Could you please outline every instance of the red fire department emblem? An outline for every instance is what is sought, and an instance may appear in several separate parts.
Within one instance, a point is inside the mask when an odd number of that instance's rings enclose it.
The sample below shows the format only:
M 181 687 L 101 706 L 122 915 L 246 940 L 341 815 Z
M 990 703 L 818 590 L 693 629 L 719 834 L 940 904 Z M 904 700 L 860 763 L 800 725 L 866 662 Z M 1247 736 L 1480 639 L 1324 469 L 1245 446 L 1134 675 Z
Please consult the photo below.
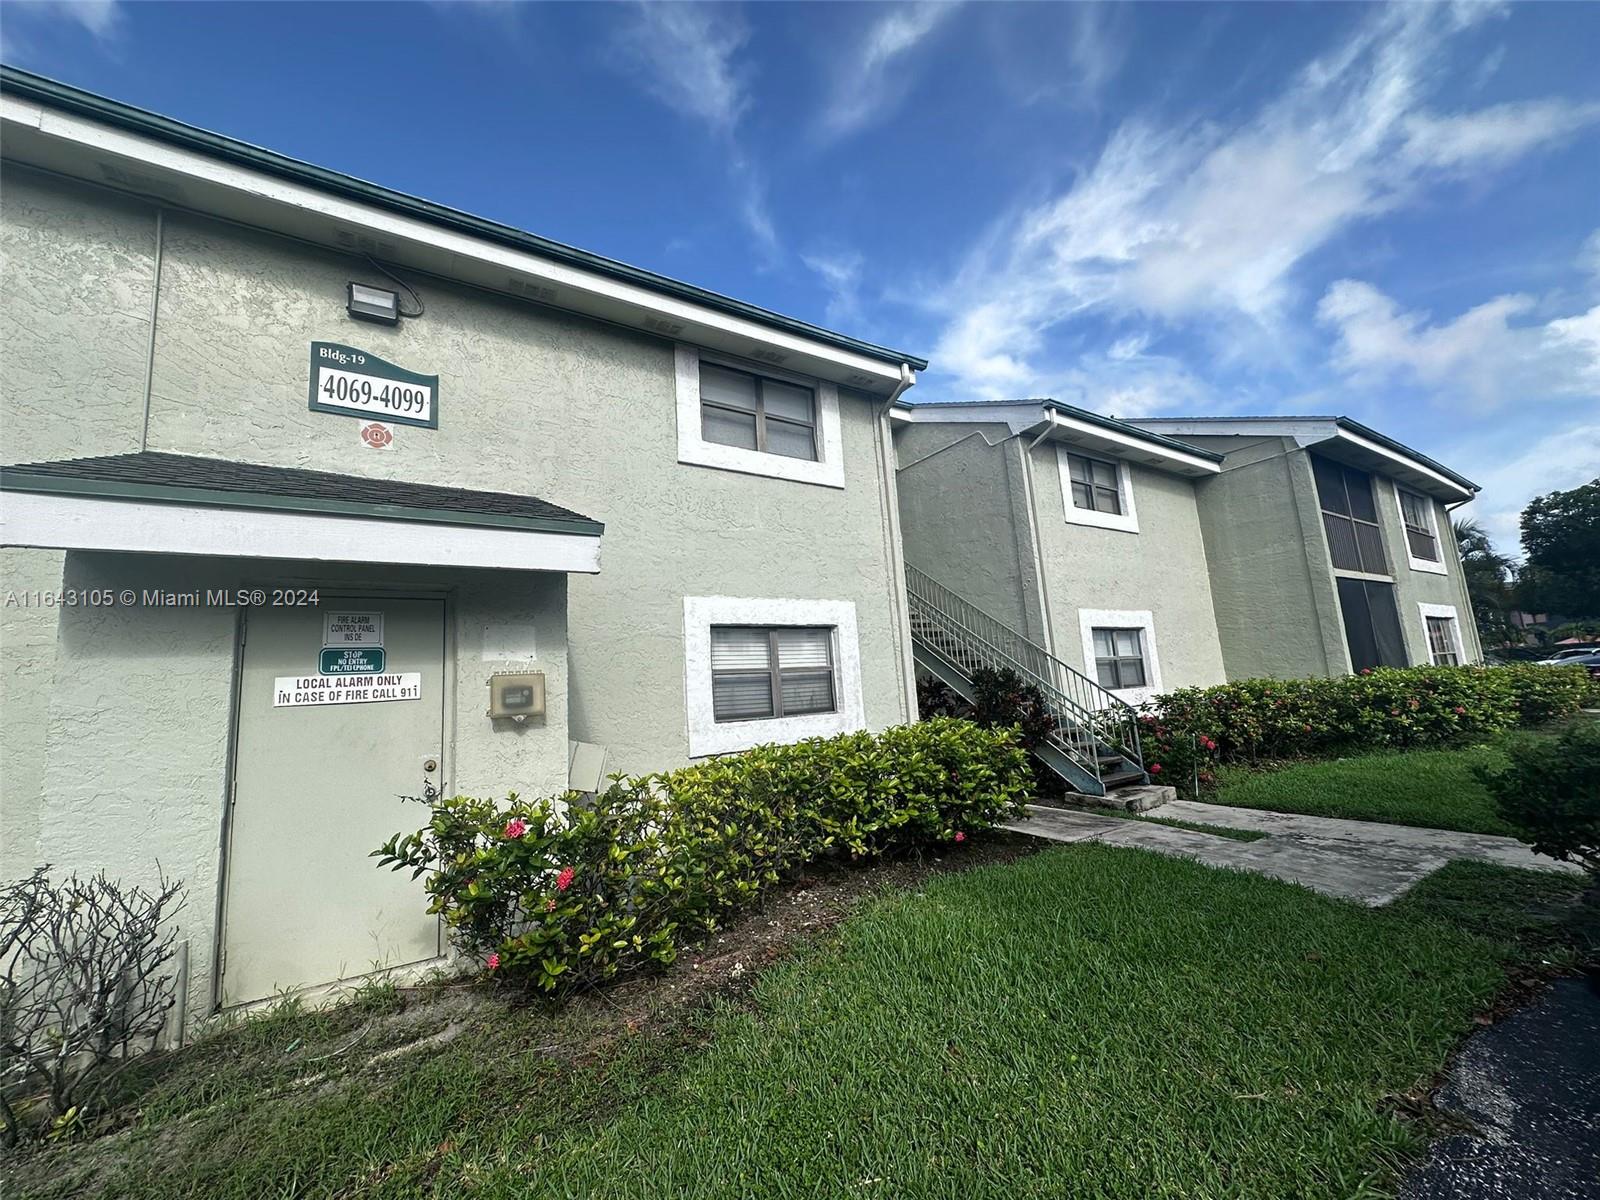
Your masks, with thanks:
M 393 432 L 385 425 L 374 422 L 363 426 L 360 431 L 360 435 L 364 443 L 374 449 L 384 449 L 389 448 L 393 441 Z

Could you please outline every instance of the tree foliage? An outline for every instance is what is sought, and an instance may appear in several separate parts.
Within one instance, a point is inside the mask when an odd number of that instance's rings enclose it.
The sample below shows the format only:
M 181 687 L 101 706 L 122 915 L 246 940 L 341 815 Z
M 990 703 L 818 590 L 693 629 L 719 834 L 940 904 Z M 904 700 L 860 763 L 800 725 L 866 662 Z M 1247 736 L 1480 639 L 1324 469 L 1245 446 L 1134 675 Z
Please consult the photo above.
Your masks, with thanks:
M 1528 563 L 1520 581 L 1524 608 L 1576 617 L 1600 617 L 1600 477 L 1576 488 L 1536 497 L 1523 511 L 1521 519 L 1522 540 Z
M 1463 570 L 1478 630 L 1484 645 L 1505 645 L 1515 640 L 1516 632 L 1509 615 L 1516 605 L 1512 582 L 1513 562 L 1496 550 L 1486 530 L 1475 520 L 1463 518 L 1454 522 L 1454 531 L 1461 555 Z

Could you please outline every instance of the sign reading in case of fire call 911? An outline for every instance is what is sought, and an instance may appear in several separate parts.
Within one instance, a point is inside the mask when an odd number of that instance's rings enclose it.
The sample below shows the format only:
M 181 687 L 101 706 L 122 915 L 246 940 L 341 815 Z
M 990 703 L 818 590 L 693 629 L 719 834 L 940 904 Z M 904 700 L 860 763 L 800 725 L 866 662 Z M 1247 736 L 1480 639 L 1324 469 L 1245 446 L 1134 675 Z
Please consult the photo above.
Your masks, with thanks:
M 410 372 L 366 351 L 335 343 L 313 342 L 310 347 L 310 379 L 309 406 L 311 410 L 386 422 L 432 428 L 438 428 L 438 376 Z
M 274 680 L 274 707 L 317 706 L 421 699 L 421 673 L 411 673 L 359 675 L 346 677 L 334 676 L 279 677 Z

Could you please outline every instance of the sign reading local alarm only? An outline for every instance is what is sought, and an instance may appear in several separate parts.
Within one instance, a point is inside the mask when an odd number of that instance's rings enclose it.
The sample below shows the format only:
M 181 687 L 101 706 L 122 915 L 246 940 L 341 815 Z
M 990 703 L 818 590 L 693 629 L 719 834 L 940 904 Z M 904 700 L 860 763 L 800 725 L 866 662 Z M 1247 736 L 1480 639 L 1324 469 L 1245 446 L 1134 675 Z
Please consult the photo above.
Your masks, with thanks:
M 438 376 L 420 374 L 402 368 L 366 351 L 335 343 L 313 342 L 310 347 L 310 373 L 309 406 L 311 410 L 391 423 L 433 428 L 438 428 Z

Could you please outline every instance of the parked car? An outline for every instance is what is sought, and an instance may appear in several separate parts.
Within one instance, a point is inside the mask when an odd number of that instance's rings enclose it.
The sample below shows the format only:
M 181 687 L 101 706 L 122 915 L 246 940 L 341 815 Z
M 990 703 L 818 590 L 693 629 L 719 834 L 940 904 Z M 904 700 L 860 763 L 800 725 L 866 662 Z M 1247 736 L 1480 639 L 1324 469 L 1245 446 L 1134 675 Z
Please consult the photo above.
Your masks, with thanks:
M 1559 659 L 1545 660 L 1538 665 L 1584 666 L 1592 678 L 1600 679 L 1600 649 L 1592 648 L 1582 653 L 1569 654 Z
M 1590 657 L 1600 653 L 1600 646 L 1593 645 L 1564 647 L 1543 659 L 1537 660 L 1537 665 L 1568 665 L 1572 660 L 1581 658 Z

